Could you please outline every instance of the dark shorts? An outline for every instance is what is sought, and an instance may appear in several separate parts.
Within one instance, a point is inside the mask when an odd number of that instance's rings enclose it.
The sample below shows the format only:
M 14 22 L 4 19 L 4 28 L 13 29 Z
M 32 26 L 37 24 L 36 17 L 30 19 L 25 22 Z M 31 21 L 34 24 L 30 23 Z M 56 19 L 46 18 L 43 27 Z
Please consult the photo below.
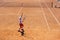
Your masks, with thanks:
M 20 28 L 23 28 L 24 26 L 22 23 L 18 25 L 20 25 Z

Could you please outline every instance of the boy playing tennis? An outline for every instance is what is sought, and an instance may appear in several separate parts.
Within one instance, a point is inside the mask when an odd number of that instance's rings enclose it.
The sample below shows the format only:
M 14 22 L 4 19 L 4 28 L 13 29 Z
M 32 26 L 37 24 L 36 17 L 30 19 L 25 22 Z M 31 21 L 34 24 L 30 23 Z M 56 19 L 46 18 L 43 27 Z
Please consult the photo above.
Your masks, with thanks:
M 19 32 L 21 32 L 22 37 L 24 34 L 24 26 L 23 22 L 25 18 L 23 18 L 23 12 L 19 18 L 19 23 L 20 29 L 19 27 Z

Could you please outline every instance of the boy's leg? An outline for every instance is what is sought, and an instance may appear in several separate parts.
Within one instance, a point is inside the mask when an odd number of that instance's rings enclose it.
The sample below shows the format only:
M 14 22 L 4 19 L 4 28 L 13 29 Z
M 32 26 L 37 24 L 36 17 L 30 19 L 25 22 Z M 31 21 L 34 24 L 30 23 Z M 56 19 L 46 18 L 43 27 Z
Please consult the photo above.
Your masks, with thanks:
M 21 32 L 19 27 L 18 32 Z
M 22 30 L 21 33 L 22 37 L 24 34 L 24 29 L 20 29 Z

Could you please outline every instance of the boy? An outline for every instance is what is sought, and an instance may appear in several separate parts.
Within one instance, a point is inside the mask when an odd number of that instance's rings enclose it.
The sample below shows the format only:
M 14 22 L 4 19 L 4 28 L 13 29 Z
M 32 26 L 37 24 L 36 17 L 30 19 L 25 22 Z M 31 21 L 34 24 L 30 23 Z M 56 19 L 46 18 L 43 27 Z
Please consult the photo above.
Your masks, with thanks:
M 21 32 L 22 37 L 24 34 L 24 26 L 23 22 L 24 18 L 23 17 L 23 12 L 22 14 L 19 18 L 19 25 L 20 27 L 18 32 Z

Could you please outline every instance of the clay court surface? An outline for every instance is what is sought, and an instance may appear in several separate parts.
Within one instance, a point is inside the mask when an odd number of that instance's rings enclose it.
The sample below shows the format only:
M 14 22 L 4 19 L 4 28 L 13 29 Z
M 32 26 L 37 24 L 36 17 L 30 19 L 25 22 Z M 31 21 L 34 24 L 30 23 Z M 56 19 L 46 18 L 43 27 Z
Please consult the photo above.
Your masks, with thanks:
M 46 5 L 46 8 L 41 7 L 43 6 L 39 7 L 0 7 L 0 40 L 60 40 L 60 8 L 51 8 Z M 19 23 L 18 19 L 22 12 L 25 14 L 23 15 L 27 18 L 24 20 L 24 25 L 25 35 L 23 36 L 22 37 L 18 31 L 19 27 Z

